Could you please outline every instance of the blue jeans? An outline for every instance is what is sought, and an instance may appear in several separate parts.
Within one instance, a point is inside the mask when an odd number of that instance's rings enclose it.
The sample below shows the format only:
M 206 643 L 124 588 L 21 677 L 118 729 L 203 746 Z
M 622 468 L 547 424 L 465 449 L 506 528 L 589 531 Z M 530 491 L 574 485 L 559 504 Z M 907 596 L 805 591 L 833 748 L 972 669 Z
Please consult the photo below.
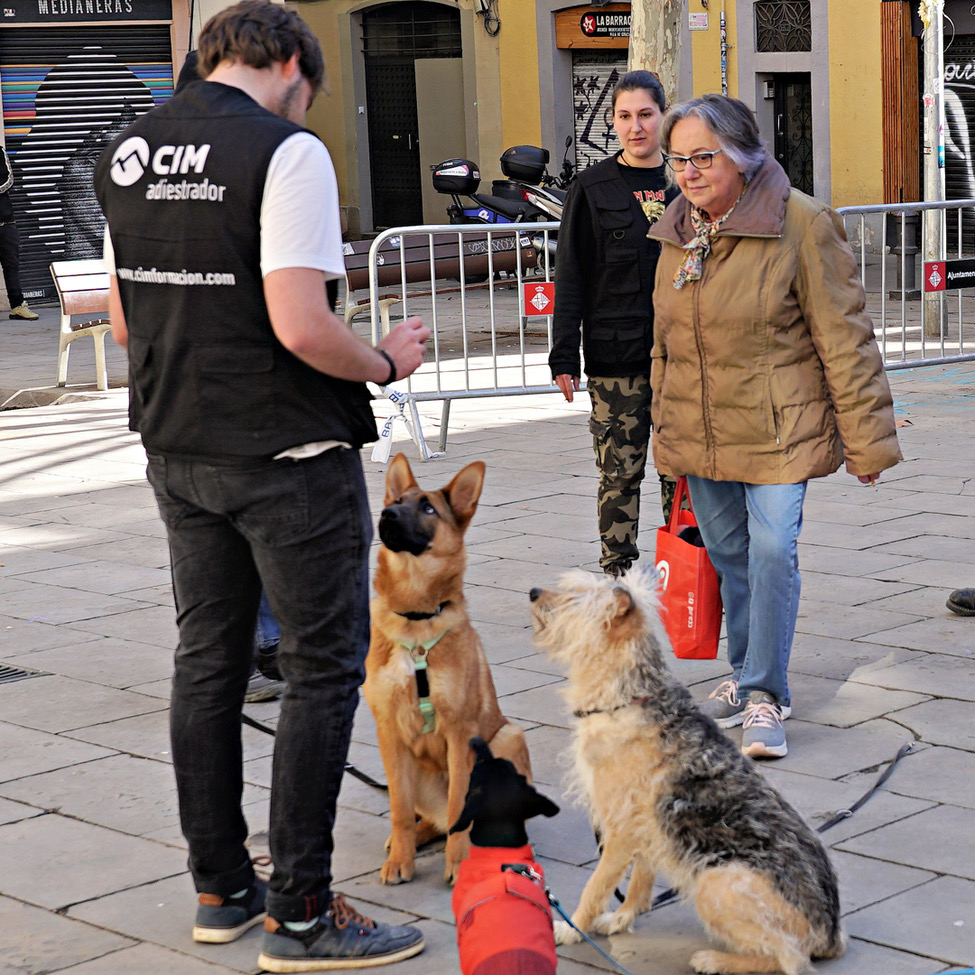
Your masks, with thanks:
M 264 651 L 278 644 L 280 640 L 280 627 L 270 608 L 266 592 L 262 591 L 258 611 L 254 639 L 254 651 Z
M 796 484 L 757 485 L 738 482 L 722 482 L 687 476 L 692 504 L 708 554 L 719 576 L 726 621 L 729 661 L 742 696 L 753 690 L 767 691 L 780 705 L 791 706 L 787 675 L 797 616 L 800 591 L 797 546 L 807 482 Z
M 267 900 L 268 914 L 282 922 L 317 918 L 330 901 L 332 830 L 369 638 L 368 550 L 373 530 L 358 451 L 336 448 L 301 462 L 254 459 L 219 465 L 171 456 L 149 455 L 148 475 L 168 532 L 179 634 L 171 701 L 171 736 L 182 829 L 189 846 L 189 865 L 198 891 L 226 896 L 248 886 L 255 875 L 244 844 L 249 832 L 240 806 L 243 787 L 241 729 L 243 699 L 252 666 L 254 633 L 262 582 L 281 631 L 278 662 L 286 684 L 274 746 L 269 834 L 274 867 Z

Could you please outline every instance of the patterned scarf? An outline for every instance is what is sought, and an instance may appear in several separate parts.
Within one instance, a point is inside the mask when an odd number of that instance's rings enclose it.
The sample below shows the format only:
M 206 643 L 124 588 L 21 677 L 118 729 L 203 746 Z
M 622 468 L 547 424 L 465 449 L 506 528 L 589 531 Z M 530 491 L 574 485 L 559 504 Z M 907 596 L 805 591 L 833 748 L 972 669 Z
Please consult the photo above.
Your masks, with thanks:
M 734 211 L 744 194 L 744 189 L 734 204 L 724 215 L 713 221 L 708 220 L 705 212 L 694 205 L 690 204 L 690 220 L 696 236 L 683 247 L 687 251 L 674 279 L 674 289 L 681 290 L 687 281 L 701 280 L 703 261 L 709 254 L 713 240 L 720 228 Z

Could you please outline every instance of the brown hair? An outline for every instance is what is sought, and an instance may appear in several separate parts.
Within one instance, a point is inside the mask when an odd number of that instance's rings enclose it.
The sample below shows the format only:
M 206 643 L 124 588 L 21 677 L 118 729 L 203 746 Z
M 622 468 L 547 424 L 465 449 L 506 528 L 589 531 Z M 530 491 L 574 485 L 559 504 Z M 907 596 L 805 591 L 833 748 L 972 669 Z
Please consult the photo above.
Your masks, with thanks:
M 287 61 L 297 52 L 299 69 L 315 91 L 321 87 L 324 77 L 324 60 L 319 42 L 309 27 L 292 11 L 282 5 L 264 0 L 243 0 L 220 11 L 208 21 L 198 38 L 199 74 L 205 78 L 223 61 L 238 61 L 248 66 L 259 69 Z

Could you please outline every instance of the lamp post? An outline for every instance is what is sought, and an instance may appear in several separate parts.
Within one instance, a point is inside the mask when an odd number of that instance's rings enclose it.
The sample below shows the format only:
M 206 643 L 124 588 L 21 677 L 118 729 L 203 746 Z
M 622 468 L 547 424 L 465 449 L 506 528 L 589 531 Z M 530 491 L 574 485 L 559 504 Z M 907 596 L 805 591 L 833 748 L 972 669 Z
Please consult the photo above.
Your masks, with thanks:
M 920 0 L 919 11 L 924 27 L 922 40 L 924 69 L 923 88 L 924 127 L 923 170 L 924 202 L 939 202 L 945 200 L 944 92 L 943 45 L 943 0 Z M 944 259 L 944 211 L 928 211 L 925 215 L 924 223 L 923 260 L 935 261 Z M 922 310 L 924 332 L 927 337 L 938 337 L 941 328 L 943 293 L 931 292 L 924 295 Z

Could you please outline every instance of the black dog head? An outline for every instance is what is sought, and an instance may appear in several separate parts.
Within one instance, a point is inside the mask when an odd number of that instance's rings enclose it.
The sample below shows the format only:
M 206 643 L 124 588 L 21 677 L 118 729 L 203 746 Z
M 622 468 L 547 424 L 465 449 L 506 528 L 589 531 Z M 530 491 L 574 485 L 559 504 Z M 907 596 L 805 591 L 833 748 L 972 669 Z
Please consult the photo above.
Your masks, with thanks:
M 526 845 L 528 841 L 524 825 L 525 821 L 537 815 L 553 816 L 560 811 L 557 805 L 537 792 L 508 760 L 493 757 L 489 747 L 480 737 L 474 737 L 470 743 L 476 757 L 463 810 L 459 819 L 450 829 L 450 833 L 462 831 L 473 823 L 470 840 L 475 845 L 485 847 L 517 847 Z

